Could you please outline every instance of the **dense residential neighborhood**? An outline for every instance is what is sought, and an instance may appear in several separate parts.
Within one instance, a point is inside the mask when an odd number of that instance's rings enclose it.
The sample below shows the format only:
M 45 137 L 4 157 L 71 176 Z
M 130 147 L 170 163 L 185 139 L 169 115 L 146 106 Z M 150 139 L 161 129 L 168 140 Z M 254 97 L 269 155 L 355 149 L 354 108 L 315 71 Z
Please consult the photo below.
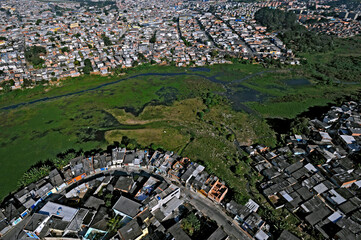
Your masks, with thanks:
M 256 4 L 221 3 L 215 12 L 211 11 L 209 3 L 200 3 L 195 5 L 191 2 L 163 1 L 158 5 L 142 1 L 107 2 L 99 8 L 97 4 L 88 5 L 75 2 L 51 3 L 36 1 L 15 1 L 10 0 L 0 2 L 0 46 L 1 50 L 0 61 L 0 82 L 11 82 L 11 88 L 16 89 L 29 86 L 35 82 L 52 81 L 69 77 L 76 77 L 84 73 L 108 75 L 112 69 L 133 67 L 146 62 L 154 64 L 173 64 L 177 66 L 200 66 L 224 63 L 231 63 L 232 58 L 241 58 L 245 59 L 269 57 L 293 64 L 297 63 L 293 57 L 292 51 L 288 50 L 275 34 L 267 33 L 266 28 L 256 24 L 252 16 L 261 6 Z M 39 47 L 40 52 L 33 51 L 35 46 Z
M 9 81 L 12 89 L 30 86 L 33 82 L 52 81 L 69 77 L 77 77 L 84 73 L 108 75 L 116 68 L 130 68 L 142 63 L 163 64 L 170 64 L 178 66 L 200 66 L 224 63 L 231 63 L 232 59 L 256 60 L 261 62 L 264 58 L 279 59 L 282 63 L 299 64 L 293 53 L 278 37 L 276 32 L 267 31 L 267 28 L 256 23 L 254 13 L 262 7 L 278 8 L 297 13 L 300 23 L 313 30 L 342 37 L 354 36 L 360 33 L 359 8 L 351 11 L 346 7 L 329 10 L 330 8 L 327 1 L 315 5 L 311 11 L 303 1 L 276 1 L 253 3 L 216 2 L 163 1 L 156 5 L 152 2 L 142 1 L 94 2 L 88 5 L 80 2 L 65 2 L 17 1 L 7 0 L 0 3 L 0 51 L 0 82 Z M 27 53 L 35 45 L 45 50 L 36 56 L 38 61 L 32 61 Z
M 81 156 L 70 160 L 69 164 L 61 170 L 53 169 L 48 176 L 23 188 L 4 204 L 1 214 L 1 236 L 5 239 L 15 239 L 23 239 L 57 237 L 92 239 L 96 236 L 100 239 L 167 239 L 191 239 L 185 232 L 186 227 L 180 227 L 191 213 L 196 212 L 196 218 L 204 224 L 212 225 L 212 231 L 201 233 L 209 239 L 247 239 L 251 236 L 239 226 L 235 225 L 221 215 L 220 222 L 214 221 L 212 214 L 202 214 L 206 209 L 202 204 L 206 203 L 208 208 L 220 208 L 228 191 L 227 187 L 221 180 L 205 171 L 205 167 L 170 152 L 164 152 L 156 151 L 152 154 L 145 150 L 128 150 L 124 148 L 114 148 L 111 154 L 100 154 L 85 158 Z M 250 200 L 244 208 L 247 213 L 256 213 L 258 206 L 254 201 Z M 226 216 L 224 208 L 215 212 Z M 116 220 L 115 229 L 111 229 L 111 222 Z M 265 234 L 260 228 L 257 234 Z
M 23 188 L 8 198 L 2 205 L 0 226 L 1 236 L 5 239 L 16 239 L 15 234 L 22 239 L 59 237 L 93 239 L 96 235 L 101 239 L 194 239 L 185 225 L 189 216 L 193 216 L 206 226 L 213 226 L 211 231 L 199 233 L 206 239 L 251 239 L 264 240 L 273 238 L 272 227 L 257 212 L 260 207 L 256 199 L 250 199 L 244 206 L 226 197 L 229 190 L 222 180 L 208 173 L 202 165 L 171 152 L 144 150 L 131 150 L 124 148 L 114 148 L 108 153 L 96 154 L 92 156 L 80 156 L 70 160 L 69 164 L 60 169 L 53 169 L 48 176 Z M 350 101 L 339 107 L 333 107 L 320 119 L 313 119 L 303 128 L 304 132 L 286 137 L 284 146 L 274 149 L 260 145 L 244 147 L 244 151 L 248 153 L 253 160 L 252 167 L 264 177 L 259 190 L 269 201 L 275 209 L 283 208 L 303 221 L 298 228 L 311 228 L 320 232 L 325 238 L 350 239 L 359 239 L 361 234 L 360 207 L 361 174 L 360 163 L 357 164 L 361 143 L 361 104 Z M 278 239 L 299 239 L 289 231 L 284 230 Z
M 361 104 L 350 101 L 339 107 L 333 107 L 320 119 L 314 119 L 310 121 L 304 132 L 288 137 L 284 146 L 271 150 L 264 146 L 247 147 L 246 151 L 252 156 L 254 169 L 264 176 L 265 181 L 261 185 L 261 191 L 269 200 L 276 209 L 284 208 L 295 214 L 304 221 L 304 227 L 311 226 L 322 234 L 325 239 L 360 239 L 361 235 L 360 207 L 361 201 L 361 176 L 360 161 L 361 131 Z

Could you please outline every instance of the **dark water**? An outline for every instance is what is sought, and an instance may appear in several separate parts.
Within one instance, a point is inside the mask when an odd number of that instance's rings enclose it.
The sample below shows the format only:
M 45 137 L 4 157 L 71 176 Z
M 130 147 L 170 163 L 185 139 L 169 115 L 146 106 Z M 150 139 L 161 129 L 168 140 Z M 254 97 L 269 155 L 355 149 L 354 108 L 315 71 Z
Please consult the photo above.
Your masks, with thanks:
M 323 114 L 327 113 L 333 104 L 329 104 L 326 106 L 317 106 L 308 108 L 307 110 L 298 115 L 294 118 L 290 119 L 291 118 L 267 118 L 266 120 L 269 126 L 275 131 L 278 142 L 282 142 L 281 135 L 284 134 L 290 134 L 291 124 L 297 119 L 305 117 L 310 119 L 321 118 Z
M 208 72 L 212 71 L 208 68 L 202 67 L 192 67 L 194 68 L 189 68 L 190 71 L 197 72 Z
M 361 93 L 361 92 L 351 96 L 341 96 L 340 98 L 336 99 L 334 103 L 330 103 L 324 106 L 314 106 L 309 108 L 305 111 L 299 114 L 294 118 L 290 119 L 286 118 L 285 119 L 277 118 L 270 118 L 266 119 L 268 123 L 276 133 L 281 134 L 288 134 L 290 130 L 291 123 L 297 119 L 302 118 L 316 119 L 317 118 L 319 119 L 330 110 L 332 106 L 337 106 L 342 104 L 343 102 L 348 101 L 359 101 Z
M 288 79 L 290 80 L 286 80 L 285 82 L 287 85 L 296 87 L 299 86 L 304 86 L 309 85 L 311 84 L 309 80 L 305 79 Z

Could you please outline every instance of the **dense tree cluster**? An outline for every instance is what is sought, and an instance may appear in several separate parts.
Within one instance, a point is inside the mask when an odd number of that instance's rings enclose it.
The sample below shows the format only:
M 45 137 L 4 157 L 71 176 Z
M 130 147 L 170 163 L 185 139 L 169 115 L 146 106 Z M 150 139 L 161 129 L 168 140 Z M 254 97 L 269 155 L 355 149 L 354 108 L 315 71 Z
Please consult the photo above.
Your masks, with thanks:
M 297 30 L 292 30 L 281 33 L 280 37 L 285 44 L 286 44 L 288 48 L 292 49 L 297 52 L 303 52 L 307 53 L 314 52 L 324 52 L 328 51 L 333 50 L 334 46 L 333 40 L 330 36 L 323 34 L 318 34 L 314 32 L 304 29 L 300 28 Z
M 255 13 L 255 19 L 262 25 L 267 27 L 271 31 L 279 31 L 280 35 L 279 35 L 282 40 L 287 46 L 288 48 L 292 49 L 297 52 L 323 52 L 328 51 L 333 49 L 333 40 L 330 36 L 323 34 L 319 34 L 315 32 L 309 31 L 303 26 L 298 23 L 296 14 L 292 12 L 287 12 L 277 9 L 263 8 Z
M 31 47 L 26 49 L 25 52 L 25 56 L 26 60 L 30 63 L 36 68 L 41 68 L 45 61 L 41 58 L 39 57 L 41 53 L 42 54 L 46 54 L 46 50 L 44 47 L 38 46 L 33 46 Z
M 150 43 L 155 43 L 156 41 L 156 35 L 157 31 L 155 31 L 151 39 L 150 38 Z
M 361 72 L 361 56 L 353 56 L 343 57 L 339 56 L 334 58 L 329 63 L 323 64 L 320 63 L 315 66 L 317 72 L 323 75 L 325 79 L 334 79 L 343 82 L 355 82 L 360 80 Z
M 194 213 L 190 213 L 185 219 L 184 218 L 181 225 L 182 229 L 188 233 L 191 236 L 196 232 L 200 230 L 201 224 L 200 220 L 197 217 Z
M 7 81 L 3 81 L 0 83 L 0 87 L 4 88 L 3 89 L 3 93 L 4 92 L 6 93 L 11 91 L 13 89 L 11 88 L 14 84 L 14 80 L 10 79 L 12 80 Z
M 270 30 L 272 31 L 277 30 L 284 30 L 297 28 L 297 15 L 292 12 L 287 12 L 277 9 L 263 8 L 261 9 L 255 13 L 255 18 L 261 25 L 265 26 Z
M 48 175 L 50 171 L 50 167 L 45 165 L 42 166 L 37 168 L 33 168 L 23 174 L 23 176 L 19 179 L 18 184 L 19 187 L 24 186 L 26 186 L 33 182 L 34 182 Z
M 84 74 L 90 74 L 91 71 L 93 71 L 92 65 L 90 59 L 85 59 L 84 62 L 84 66 L 83 70 Z
M 105 45 L 107 46 L 111 46 L 112 44 L 111 40 L 108 38 L 110 37 L 108 37 L 104 34 L 101 35 L 101 36 L 103 40 Z

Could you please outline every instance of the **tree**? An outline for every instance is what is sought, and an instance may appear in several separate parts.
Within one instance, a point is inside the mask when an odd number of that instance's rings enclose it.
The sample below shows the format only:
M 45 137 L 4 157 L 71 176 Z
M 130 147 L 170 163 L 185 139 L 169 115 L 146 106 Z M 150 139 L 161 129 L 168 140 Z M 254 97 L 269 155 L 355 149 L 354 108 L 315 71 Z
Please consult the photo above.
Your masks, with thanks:
M 6 93 L 12 91 L 12 90 L 11 86 L 12 88 L 11 82 L 10 84 L 7 80 L 5 83 L 5 81 L 1 83 L 1 87 L 2 87 L 4 92 Z
M 108 225 L 108 231 L 110 232 L 114 232 L 120 227 L 120 223 L 121 217 L 117 215 L 118 216 L 116 216 L 113 218 L 109 220 Z
M 226 140 L 230 140 L 228 141 L 233 142 L 235 139 L 235 135 L 233 134 L 228 134 L 226 138 L 228 139 Z
M 150 38 L 150 43 L 153 43 L 153 45 L 156 41 L 156 35 L 157 31 L 155 31 L 154 34 L 153 33 L 151 40 Z
M 105 45 L 108 46 L 112 45 L 112 43 L 110 39 L 109 40 L 109 36 L 108 38 L 104 33 L 101 35 L 102 40 L 103 40 Z
M 93 71 L 92 65 L 90 59 L 85 59 L 84 62 L 84 66 L 83 70 L 84 74 L 90 74 L 91 71 Z
M 50 167 L 46 165 L 44 165 L 38 168 L 32 168 L 23 174 L 23 176 L 19 179 L 18 184 L 19 187 L 26 186 L 33 182 L 37 181 L 42 178 L 46 176 L 50 173 Z
M 68 52 L 70 51 L 68 47 L 64 47 L 60 49 L 63 53 Z
M 295 13 L 291 12 L 286 12 L 278 9 L 262 8 L 255 13 L 255 18 L 261 25 L 266 26 L 269 30 L 273 31 L 274 30 L 280 30 L 290 29 L 298 25 L 297 21 L 297 17 Z
M 298 118 L 290 124 L 292 125 L 290 126 L 293 134 L 305 134 L 308 130 L 308 124 L 310 119 L 309 118 L 301 117 L 303 118 Z
M 181 224 L 182 229 L 188 233 L 191 236 L 196 232 L 200 230 L 201 224 L 200 220 L 197 217 L 194 213 L 190 213 L 185 219 L 184 218 Z
M 22 88 L 23 87 L 24 88 L 28 87 L 32 85 L 32 81 L 28 79 L 24 79 L 23 82 Z
M 132 64 L 133 68 L 134 67 L 138 66 L 139 62 L 138 61 L 134 61 Z
M 204 112 L 198 112 L 197 115 L 201 121 L 202 119 L 203 121 L 204 113 Z
M 111 201 L 113 196 L 111 195 L 113 194 L 107 194 L 105 197 L 105 206 L 109 208 L 110 206 L 111 208 Z
M 244 205 L 248 202 L 249 198 L 249 197 L 245 195 L 240 193 L 236 193 L 235 196 L 235 201 L 240 204 Z
M 45 61 L 41 58 L 40 59 L 40 54 L 46 54 L 46 50 L 44 47 L 38 46 L 33 46 L 31 47 L 26 49 L 25 52 L 25 56 L 26 60 L 32 64 L 35 68 L 41 68 Z
M 213 49 L 210 53 L 211 57 L 215 57 L 218 56 L 218 51 L 215 49 Z

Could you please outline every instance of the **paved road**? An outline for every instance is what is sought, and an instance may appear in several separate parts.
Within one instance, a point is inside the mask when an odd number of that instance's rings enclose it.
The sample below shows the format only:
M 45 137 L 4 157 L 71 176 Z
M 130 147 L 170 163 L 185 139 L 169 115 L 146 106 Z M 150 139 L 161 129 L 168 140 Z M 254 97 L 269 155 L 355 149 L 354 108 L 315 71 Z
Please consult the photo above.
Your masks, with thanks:
M 223 227 L 223 229 L 232 239 L 245 240 L 251 239 L 244 233 L 240 229 L 240 228 L 233 223 L 233 219 L 228 216 L 219 205 L 215 205 L 210 199 L 200 197 L 198 194 L 193 192 L 188 189 L 181 187 L 182 190 L 188 198 L 190 203 L 200 212 L 204 215 L 209 217 L 213 220 L 217 222 L 218 225 Z
M 20 237 L 24 235 L 23 229 L 27 223 L 28 223 L 31 218 L 30 218 L 28 214 L 20 223 L 19 223 L 12 229 L 8 232 L 0 239 L 5 240 L 17 240 L 22 238 Z

